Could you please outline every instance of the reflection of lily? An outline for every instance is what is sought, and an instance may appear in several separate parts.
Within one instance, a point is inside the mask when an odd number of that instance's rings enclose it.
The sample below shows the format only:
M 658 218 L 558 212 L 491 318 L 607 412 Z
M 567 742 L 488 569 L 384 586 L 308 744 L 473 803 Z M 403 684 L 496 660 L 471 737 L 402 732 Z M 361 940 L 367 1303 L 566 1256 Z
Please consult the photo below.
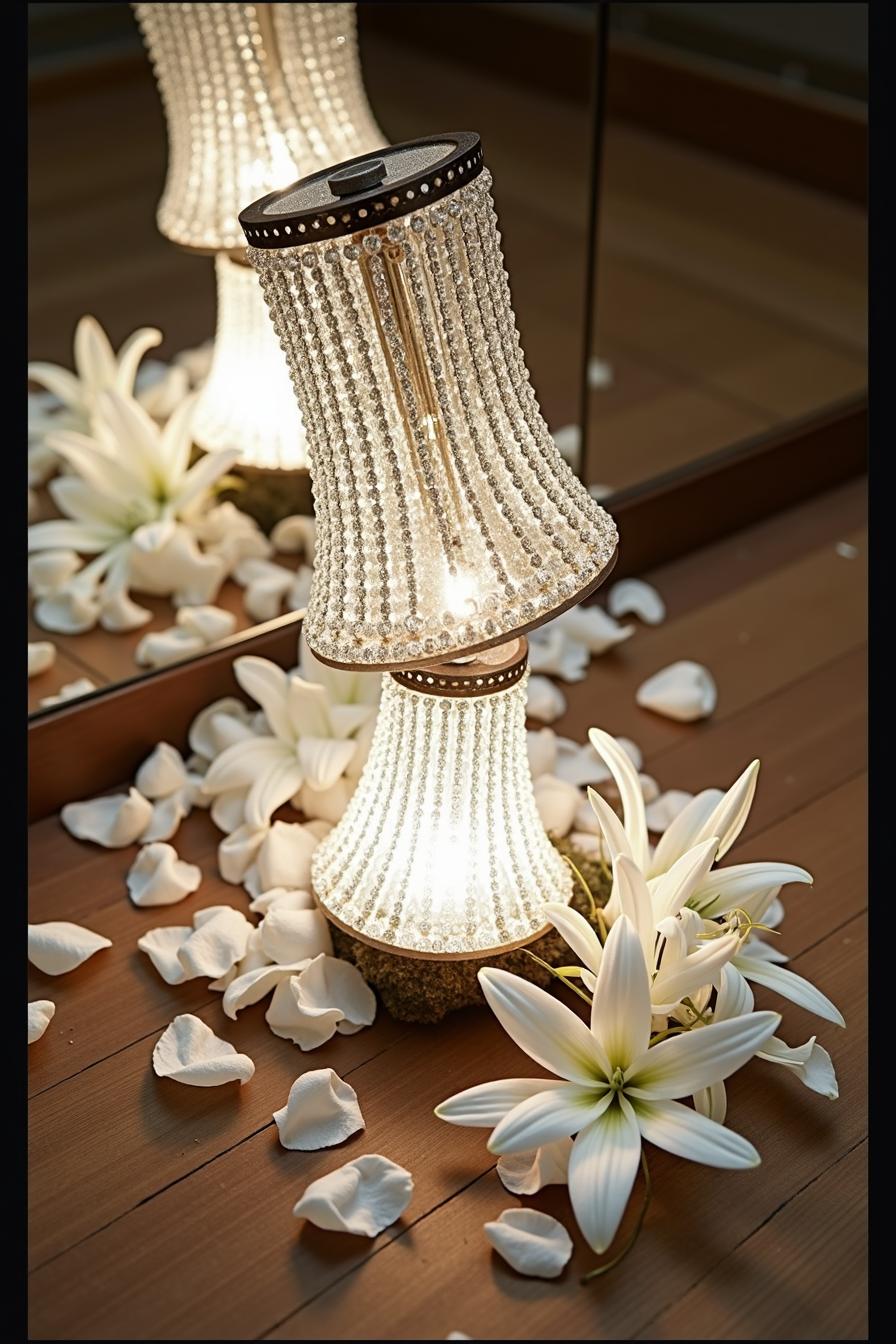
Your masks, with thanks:
M 248 737 L 229 746 L 213 761 L 204 779 L 204 791 L 211 796 L 245 790 L 244 819 L 249 828 L 264 828 L 277 808 L 291 799 L 309 815 L 320 815 L 313 805 L 339 785 L 360 749 L 356 736 L 376 713 L 371 702 L 332 703 L 327 685 L 311 682 L 294 673 L 289 675 L 273 663 L 254 657 L 242 657 L 234 663 L 234 672 L 241 686 L 264 709 L 269 735 Z M 379 678 L 367 676 L 378 688 Z M 371 695 L 365 686 L 363 695 Z
M 39 361 L 28 363 L 28 378 L 46 391 L 29 396 L 28 427 L 29 449 L 29 480 L 32 485 L 42 483 L 58 465 L 58 458 L 45 441 L 50 433 L 65 430 L 91 433 L 101 392 L 112 390 L 126 397 L 134 396 L 138 367 L 147 351 L 160 344 L 163 334 L 154 327 L 140 328 L 127 338 L 116 355 L 104 330 L 94 317 L 85 314 L 77 324 L 74 339 L 74 372 L 54 363 Z M 154 382 L 143 393 L 137 392 L 138 399 L 148 401 L 147 409 L 158 410 L 159 388 Z M 179 393 L 186 394 L 186 375 Z
M 144 623 L 151 615 L 129 600 L 128 586 L 132 583 L 147 591 L 175 594 L 175 599 L 199 604 L 212 601 L 227 569 L 221 558 L 203 555 L 186 523 L 201 512 L 213 484 L 237 459 L 238 449 L 206 455 L 190 467 L 190 424 L 195 398 L 184 399 L 162 430 L 136 401 L 113 390 L 99 393 L 91 436 L 71 430 L 50 434 L 46 442 L 66 460 L 72 473 L 53 480 L 48 487 L 55 503 L 66 518 L 34 524 L 29 529 L 29 551 L 70 550 L 97 557 L 35 604 L 37 621 L 50 630 L 73 632 L 89 629 L 98 617 L 107 629 L 128 629 Z
M 569 1160 L 568 1179 L 571 1202 L 581 1230 L 595 1252 L 604 1252 L 613 1240 L 633 1186 L 644 1139 L 680 1157 L 731 1170 L 756 1166 L 760 1158 L 750 1142 L 677 1100 L 720 1082 L 745 1064 L 768 1040 L 780 1019 L 774 1012 L 752 1012 L 652 1044 L 650 985 L 637 930 L 624 915 L 609 932 L 596 985 L 589 1028 L 576 1014 L 544 991 L 507 972 L 489 967 L 479 972 L 479 980 L 490 1007 L 514 1042 L 540 1065 L 562 1079 L 507 1079 L 470 1088 L 440 1104 L 435 1114 L 454 1124 L 494 1128 L 487 1147 L 495 1154 L 526 1152 L 569 1135 L 577 1135 Z

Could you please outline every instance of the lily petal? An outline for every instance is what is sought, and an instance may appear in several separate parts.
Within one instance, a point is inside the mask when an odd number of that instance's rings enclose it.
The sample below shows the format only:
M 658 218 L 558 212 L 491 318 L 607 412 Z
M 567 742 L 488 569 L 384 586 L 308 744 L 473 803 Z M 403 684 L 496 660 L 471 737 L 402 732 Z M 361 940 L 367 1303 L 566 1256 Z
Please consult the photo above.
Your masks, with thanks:
M 675 1101 L 638 1101 L 634 1108 L 640 1130 L 644 1139 L 680 1157 L 714 1167 L 726 1169 L 743 1169 L 757 1166 L 761 1160 L 754 1146 L 745 1139 L 715 1121 Z
M 459 1126 L 490 1128 L 497 1126 L 507 1114 L 522 1102 L 534 1096 L 543 1094 L 552 1084 L 551 1079 L 504 1079 L 477 1085 L 459 1092 L 436 1106 L 435 1114 L 438 1118 Z
M 647 1049 L 650 1034 L 651 1006 L 649 978 L 641 943 L 633 923 L 624 913 L 614 924 L 606 940 L 592 1004 L 591 1022 L 593 1034 L 599 1041 L 607 1061 L 605 1075 L 608 1080 L 617 1067 L 624 1069 Z M 622 858 L 617 861 L 617 866 L 631 862 Z
M 718 1081 L 722 1081 L 748 1062 L 773 1034 L 780 1022 L 780 1014 L 762 1011 L 711 1024 L 660 1042 L 635 1060 L 626 1074 L 626 1091 L 629 1096 L 652 1100 L 671 1099 L 691 1094 Z
M 294 743 L 297 738 L 288 712 L 287 699 L 290 680 L 282 669 L 268 660 L 252 656 L 245 656 L 235 660 L 233 667 L 234 674 L 239 684 L 263 709 L 273 732 L 283 743 Z
M 489 1138 L 487 1146 L 489 1151 L 499 1155 L 526 1152 L 550 1142 L 576 1134 L 594 1118 L 596 1105 L 606 1091 L 570 1083 L 553 1085 L 544 1091 L 518 1104 L 499 1123 Z
M 649 859 L 649 849 L 643 795 L 637 771 L 629 757 L 612 736 L 600 729 L 591 728 L 588 735 L 591 743 L 612 773 L 623 805 L 625 832 L 628 838 L 632 857 L 640 869 L 645 872 Z
M 517 976 L 497 968 L 485 967 L 478 972 L 478 979 L 487 1001 L 501 1024 L 517 1045 L 539 1064 L 568 1081 L 590 1084 L 605 1080 L 605 1062 L 596 1040 L 585 1024 L 575 1013 L 543 990 Z
M 617 1105 L 608 1105 L 602 1115 L 581 1131 L 574 1143 L 569 1165 L 568 1177 L 570 1198 L 578 1225 L 591 1248 L 599 1254 L 607 1249 L 615 1237 L 636 1177 L 641 1151 L 641 1135 L 633 1109 L 623 1095 Z
M 558 931 L 584 966 L 596 974 L 600 971 L 603 949 L 595 931 L 585 918 L 578 912 L 567 906 L 557 902 L 545 903 L 543 908 L 550 922 Z
M 664 872 L 703 838 L 707 838 L 704 828 L 706 823 L 714 814 L 724 795 L 719 789 L 707 789 L 697 794 L 669 826 L 659 840 L 651 863 L 647 871 L 648 876 L 655 876 Z
M 771 989 L 814 1014 L 839 1026 L 845 1027 L 845 1021 L 842 1015 L 829 999 L 807 980 L 787 968 L 747 955 L 741 954 L 732 959 L 732 963 L 747 979 Z

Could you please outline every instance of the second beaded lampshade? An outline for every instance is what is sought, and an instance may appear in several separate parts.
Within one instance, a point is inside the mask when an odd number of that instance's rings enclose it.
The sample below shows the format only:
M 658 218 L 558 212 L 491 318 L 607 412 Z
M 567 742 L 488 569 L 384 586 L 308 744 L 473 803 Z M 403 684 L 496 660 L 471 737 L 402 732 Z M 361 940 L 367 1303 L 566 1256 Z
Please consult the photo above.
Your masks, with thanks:
M 276 331 L 287 355 L 311 446 L 318 531 L 317 559 L 304 631 L 320 659 L 336 665 L 391 669 L 452 658 L 501 643 L 579 601 L 599 583 L 615 553 L 616 527 L 562 460 L 543 419 L 523 360 L 479 137 L 471 133 L 450 133 L 397 146 L 319 172 L 244 209 L 240 217 Z

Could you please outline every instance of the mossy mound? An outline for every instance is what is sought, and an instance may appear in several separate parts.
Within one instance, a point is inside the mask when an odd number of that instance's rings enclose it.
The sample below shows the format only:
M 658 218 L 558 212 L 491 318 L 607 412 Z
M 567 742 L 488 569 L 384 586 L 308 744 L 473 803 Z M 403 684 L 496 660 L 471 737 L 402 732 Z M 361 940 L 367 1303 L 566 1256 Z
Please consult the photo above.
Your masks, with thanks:
M 282 518 L 298 514 L 311 515 L 313 511 L 309 472 L 305 471 L 268 471 L 238 465 L 230 472 L 217 496 L 221 502 L 232 502 L 243 512 L 252 517 L 267 535 Z
M 366 980 L 377 992 L 386 1011 L 397 1020 L 421 1023 L 437 1023 L 451 1011 L 485 1002 L 476 977 L 479 969 L 487 965 L 501 968 L 521 976 L 542 987 L 547 987 L 552 979 L 551 973 L 526 954 L 530 951 L 551 965 L 569 964 L 573 956 L 563 938 L 553 929 L 526 949 L 520 949 L 495 957 L 455 961 L 435 961 L 389 953 L 359 941 L 333 925 L 331 929 L 336 955 L 355 964 Z M 554 840 L 557 849 L 572 860 L 588 884 L 597 904 L 602 907 L 609 895 L 610 885 L 604 870 L 564 840 Z M 588 919 L 590 907 L 581 886 L 576 881 L 571 905 Z

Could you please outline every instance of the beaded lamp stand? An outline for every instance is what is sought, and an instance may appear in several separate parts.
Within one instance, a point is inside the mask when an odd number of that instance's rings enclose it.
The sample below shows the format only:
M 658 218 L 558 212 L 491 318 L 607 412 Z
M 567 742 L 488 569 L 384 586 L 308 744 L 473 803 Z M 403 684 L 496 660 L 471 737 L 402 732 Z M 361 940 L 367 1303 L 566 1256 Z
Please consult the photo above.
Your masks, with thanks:
M 285 350 L 311 443 L 317 525 L 316 564 L 304 628 L 310 647 L 327 664 L 387 672 L 370 755 L 344 816 L 314 852 L 312 886 L 342 948 L 364 962 L 364 973 L 382 988 L 388 980 L 398 1016 L 417 1012 L 394 993 L 396 977 L 437 990 L 434 1014 L 470 1001 L 477 965 L 504 959 L 536 966 L 520 949 L 551 938 L 542 906 L 572 900 L 572 877 L 538 818 L 526 750 L 526 642 L 522 634 L 586 596 L 603 580 L 615 560 L 616 527 L 561 459 L 540 413 L 520 349 L 479 136 L 450 133 L 400 145 L 321 171 L 246 208 L 240 217 L 275 329 Z
M 282 483 L 284 511 L 310 512 L 307 440 L 281 352 L 271 329 L 254 274 L 245 264 L 237 210 L 260 192 L 344 156 L 374 149 L 384 141 L 366 101 L 357 50 L 355 5 L 335 3 L 137 3 L 133 6 L 153 65 L 166 117 L 170 150 L 167 178 L 158 210 L 159 231 L 183 249 L 215 256 L 218 314 L 212 368 L 198 401 L 194 422 L 194 441 L 207 452 L 238 445 L 245 486 L 235 498 L 265 526 L 277 521 L 262 475 L 269 474 Z M 304 479 L 281 477 L 281 472 L 303 472 Z

